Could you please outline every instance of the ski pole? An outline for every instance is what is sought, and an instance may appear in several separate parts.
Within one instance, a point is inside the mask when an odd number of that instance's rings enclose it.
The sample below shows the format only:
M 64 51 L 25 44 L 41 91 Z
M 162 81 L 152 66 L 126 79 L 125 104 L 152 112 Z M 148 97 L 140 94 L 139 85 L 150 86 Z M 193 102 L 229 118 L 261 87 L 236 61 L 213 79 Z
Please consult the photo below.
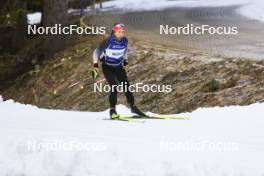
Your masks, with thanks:
M 105 77 L 104 79 L 99 80 L 94 83 L 100 83 L 105 81 Z

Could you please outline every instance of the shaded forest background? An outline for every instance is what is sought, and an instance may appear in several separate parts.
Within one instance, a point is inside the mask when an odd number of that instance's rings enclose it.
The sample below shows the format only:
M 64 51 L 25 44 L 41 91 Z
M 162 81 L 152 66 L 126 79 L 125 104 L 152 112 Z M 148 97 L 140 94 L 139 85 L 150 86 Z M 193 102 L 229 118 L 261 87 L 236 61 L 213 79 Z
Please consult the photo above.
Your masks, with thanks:
M 71 8 L 76 9 L 85 8 L 96 3 L 102 4 L 102 1 L 90 0 L 2 0 L 0 4 L 0 90 L 6 89 L 15 79 L 35 66 L 42 63 L 44 59 L 50 57 L 61 50 L 72 44 L 78 40 L 78 36 L 58 36 L 54 35 L 36 36 L 27 36 L 27 27 L 28 23 L 27 14 L 41 11 L 42 15 L 41 23 L 37 26 L 51 26 L 55 24 L 60 24 L 64 25 L 73 24 L 79 24 L 79 16 L 72 16 L 66 12 Z

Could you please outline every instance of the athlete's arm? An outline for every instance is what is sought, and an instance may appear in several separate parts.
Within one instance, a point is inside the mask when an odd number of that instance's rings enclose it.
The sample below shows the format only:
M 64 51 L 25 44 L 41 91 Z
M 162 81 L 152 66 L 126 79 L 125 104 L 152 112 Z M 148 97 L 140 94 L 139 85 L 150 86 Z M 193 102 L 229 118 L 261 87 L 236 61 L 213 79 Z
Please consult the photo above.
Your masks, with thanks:
M 127 66 L 128 64 L 128 48 L 127 50 L 128 44 L 128 40 L 129 39 L 125 38 L 126 42 L 126 49 L 123 57 L 124 61 L 123 62 L 123 66 Z
M 126 48 L 125 53 L 123 57 L 124 58 L 123 65 L 126 66 L 128 65 L 128 52 Z
M 93 63 L 94 67 L 98 67 L 99 53 L 99 52 L 98 48 L 96 48 L 93 53 Z
M 98 62 L 101 58 L 102 59 L 104 53 L 103 53 L 105 49 L 106 49 L 108 44 L 109 39 L 110 38 L 106 39 L 99 45 L 100 46 L 96 48 L 93 53 L 93 61 L 94 67 L 98 67 Z

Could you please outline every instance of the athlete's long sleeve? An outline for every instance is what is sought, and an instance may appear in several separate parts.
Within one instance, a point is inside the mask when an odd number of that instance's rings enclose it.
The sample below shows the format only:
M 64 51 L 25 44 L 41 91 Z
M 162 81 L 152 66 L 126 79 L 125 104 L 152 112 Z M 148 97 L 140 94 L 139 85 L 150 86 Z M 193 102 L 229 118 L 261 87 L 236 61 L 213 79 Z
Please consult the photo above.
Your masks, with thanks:
M 98 65 L 99 57 L 99 55 L 100 53 L 98 48 L 96 48 L 93 53 L 93 64 L 96 65 L 94 64 Z
M 103 55 L 103 51 L 105 50 L 107 43 L 108 39 L 104 40 L 99 46 L 99 47 L 96 48 L 93 53 L 93 61 L 94 67 L 98 67 L 98 62 L 101 58 L 102 60 Z
M 128 65 L 128 49 L 126 49 L 123 57 L 124 59 L 123 65 L 125 66 Z

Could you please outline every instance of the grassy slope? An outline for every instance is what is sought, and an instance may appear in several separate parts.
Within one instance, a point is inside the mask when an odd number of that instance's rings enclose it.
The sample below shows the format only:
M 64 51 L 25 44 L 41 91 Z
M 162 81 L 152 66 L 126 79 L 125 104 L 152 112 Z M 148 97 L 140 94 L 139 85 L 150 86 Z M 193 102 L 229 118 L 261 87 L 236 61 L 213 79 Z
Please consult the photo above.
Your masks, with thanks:
M 160 47 L 147 45 L 133 40 L 130 44 L 129 61 L 130 59 L 128 74 L 132 84 L 139 82 L 146 84 L 168 84 L 172 85 L 173 91 L 170 93 L 148 93 L 140 92 L 135 94 L 137 104 L 144 110 L 148 111 L 166 113 L 175 113 L 185 111 L 190 111 L 202 106 L 220 106 L 237 104 L 244 105 L 260 101 L 264 99 L 264 62 L 260 61 L 236 60 L 228 58 L 222 58 L 209 56 L 197 53 L 187 53 L 183 51 L 175 51 Z M 34 67 L 35 69 L 23 75 L 7 90 L 1 93 L 5 99 L 11 98 L 24 103 L 35 104 L 41 107 L 61 109 L 98 111 L 108 108 L 108 93 L 93 93 L 93 82 L 90 76 L 92 51 L 103 37 L 89 37 L 81 40 L 79 44 L 55 55 L 53 58 L 47 59 L 42 65 Z M 126 102 L 123 94 L 119 94 L 119 103 L 125 104 Z M 100 79 L 103 78 L 101 73 Z

